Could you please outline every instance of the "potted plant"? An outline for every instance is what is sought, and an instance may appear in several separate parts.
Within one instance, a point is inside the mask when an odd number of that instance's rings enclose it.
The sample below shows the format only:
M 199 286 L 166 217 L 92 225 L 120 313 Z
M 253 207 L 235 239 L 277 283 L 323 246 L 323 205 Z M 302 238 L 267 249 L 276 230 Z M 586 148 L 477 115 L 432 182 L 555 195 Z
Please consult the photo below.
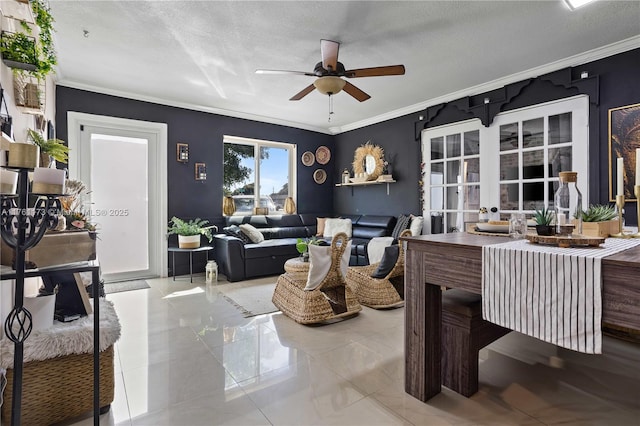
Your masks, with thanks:
M 171 220 L 168 230 L 168 234 L 178 234 L 179 248 L 196 248 L 200 247 L 200 236 L 203 235 L 211 242 L 213 237 L 212 234 L 212 229 L 218 230 L 215 225 L 209 226 L 205 226 L 210 222 L 198 218 L 187 221 L 181 219 L 174 216 Z
M 298 238 L 296 244 L 296 250 L 300 253 L 302 257 L 304 262 L 308 262 L 309 258 L 308 245 L 320 245 L 321 241 L 314 236 L 310 239 Z
M 582 212 L 582 231 L 583 235 L 607 238 L 609 235 L 617 233 L 619 227 L 617 219 L 618 215 L 613 205 L 604 205 L 596 204 L 594 205 L 590 205 L 588 209 Z
M 69 150 L 68 146 L 64 145 L 64 141 L 57 139 L 51 139 L 45 140 L 41 134 L 35 130 L 29 129 L 28 132 L 28 139 L 40 148 L 40 167 L 48 167 L 50 164 L 52 159 L 66 164 L 68 160 L 68 154 Z
M 536 230 L 537 234 L 543 236 L 547 236 L 554 235 L 554 227 L 552 224 L 554 218 L 554 214 L 553 210 L 548 209 L 544 207 L 540 210 L 536 210 L 534 215 L 534 219 L 536 223 Z
M 15 69 L 19 69 L 32 72 L 36 71 L 38 67 L 38 57 L 36 47 L 36 42 L 35 38 L 26 34 L 21 32 L 15 33 L 2 31 L 0 38 L 0 50 L 3 62 L 8 66 Z

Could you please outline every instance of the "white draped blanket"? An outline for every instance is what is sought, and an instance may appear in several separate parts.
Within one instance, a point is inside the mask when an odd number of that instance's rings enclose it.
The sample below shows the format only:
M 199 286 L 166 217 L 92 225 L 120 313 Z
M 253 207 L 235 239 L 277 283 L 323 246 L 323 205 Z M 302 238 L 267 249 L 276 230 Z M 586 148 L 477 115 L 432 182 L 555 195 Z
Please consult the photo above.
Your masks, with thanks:
M 601 259 L 640 244 L 636 239 L 619 239 L 609 238 L 599 248 L 563 248 L 529 243 L 526 239 L 506 243 L 484 246 L 482 251 L 483 265 L 482 290 L 484 319 L 502 326 L 559 346 L 586 353 L 595 354 L 602 353 L 601 319 L 602 315 Z

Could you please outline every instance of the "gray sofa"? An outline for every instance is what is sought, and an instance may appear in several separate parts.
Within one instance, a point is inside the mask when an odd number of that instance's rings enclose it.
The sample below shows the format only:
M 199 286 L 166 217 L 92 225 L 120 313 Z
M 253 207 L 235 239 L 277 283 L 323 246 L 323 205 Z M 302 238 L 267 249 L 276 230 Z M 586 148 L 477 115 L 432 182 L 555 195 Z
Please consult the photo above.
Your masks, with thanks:
M 248 223 L 259 229 L 265 237 L 265 241 L 257 244 L 243 242 L 240 238 L 224 234 L 214 235 L 214 256 L 220 272 L 233 282 L 261 276 L 277 275 L 284 272 L 284 264 L 288 259 L 299 256 L 296 246 L 297 238 L 309 238 L 315 235 L 317 230 L 317 215 L 307 214 L 296 214 L 292 215 L 269 215 L 233 216 L 225 218 L 227 226 Z M 397 219 L 393 216 L 355 215 L 343 215 L 339 217 L 352 219 L 352 248 L 350 265 L 368 265 L 368 260 L 366 247 L 371 238 L 391 235 Z

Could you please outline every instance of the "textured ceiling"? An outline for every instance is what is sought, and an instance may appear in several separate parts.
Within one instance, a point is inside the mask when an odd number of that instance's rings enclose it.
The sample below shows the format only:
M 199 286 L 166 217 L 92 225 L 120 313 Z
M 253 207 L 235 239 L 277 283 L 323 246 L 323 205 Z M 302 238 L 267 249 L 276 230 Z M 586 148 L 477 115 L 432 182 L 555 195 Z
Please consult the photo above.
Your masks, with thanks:
M 76 1 L 50 0 L 55 22 L 55 40 L 59 57 L 58 84 L 140 99 L 333 133 L 419 110 L 444 97 L 462 95 L 471 88 L 484 89 L 512 78 L 531 77 L 559 66 L 577 65 L 590 55 L 582 55 L 576 64 L 564 59 L 589 52 L 592 58 L 640 46 L 640 1 L 600 1 L 571 12 L 561 0 L 537 1 L 415 1 L 411 2 L 315 1 L 276 2 L 272 1 Z M 350 79 L 352 83 L 372 96 L 362 104 L 343 92 L 334 96 L 334 114 L 328 123 L 329 98 L 315 91 L 296 103 L 287 99 L 314 81 L 313 77 L 294 75 L 255 75 L 256 68 L 311 71 L 320 58 L 320 41 L 323 37 L 341 42 L 339 59 L 347 69 L 386 65 L 405 64 L 406 75 Z

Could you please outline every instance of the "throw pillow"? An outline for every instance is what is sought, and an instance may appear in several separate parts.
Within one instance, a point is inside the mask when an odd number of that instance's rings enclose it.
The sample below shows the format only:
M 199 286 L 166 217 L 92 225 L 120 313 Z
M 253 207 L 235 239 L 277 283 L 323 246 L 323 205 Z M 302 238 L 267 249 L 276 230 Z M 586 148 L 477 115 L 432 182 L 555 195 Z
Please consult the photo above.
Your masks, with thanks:
M 415 216 L 411 215 L 411 220 L 409 229 L 410 229 L 412 236 L 416 236 L 421 235 L 424 222 L 424 220 L 423 216 Z
M 325 222 L 325 226 L 323 234 L 323 237 L 328 238 L 333 238 L 334 235 L 338 233 L 343 232 L 347 235 L 347 239 L 352 237 L 352 224 L 351 219 L 327 218 Z
M 391 271 L 397 262 L 399 254 L 399 246 L 395 244 L 385 248 L 383 257 L 379 264 L 377 268 L 371 276 L 371 277 L 376 278 L 385 278 Z
M 233 225 L 223 228 L 223 232 L 227 235 L 235 237 L 240 239 L 243 243 L 244 244 L 251 243 L 251 241 L 247 235 L 242 232 L 240 228 L 236 225 Z
M 329 271 L 331 264 L 331 252 L 332 248 L 329 246 L 325 246 L 309 245 L 308 247 L 310 258 L 309 270 L 307 283 L 304 290 L 308 291 L 315 290 L 322 282 Z M 349 265 L 349 261 L 351 252 L 351 241 L 348 241 L 344 252 L 340 260 L 340 268 L 343 277 L 346 277 Z
M 317 218 L 317 229 L 316 236 L 323 236 L 326 222 L 326 218 Z
M 265 240 L 264 235 L 256 228 L 252 225 L 248 224 L 243 224 L 239 225 L 239 227 L 242 232 L 248 236 L 252 243 L 259 243 Z
M 404 215 L 400 215 L 397 220 L 397 222 L 392 232 L 392 236 L 395 242 L 398 239 L 400 235 L 404 230 L 409 229 L 410 219 L 412 219 L 408 216 Z

